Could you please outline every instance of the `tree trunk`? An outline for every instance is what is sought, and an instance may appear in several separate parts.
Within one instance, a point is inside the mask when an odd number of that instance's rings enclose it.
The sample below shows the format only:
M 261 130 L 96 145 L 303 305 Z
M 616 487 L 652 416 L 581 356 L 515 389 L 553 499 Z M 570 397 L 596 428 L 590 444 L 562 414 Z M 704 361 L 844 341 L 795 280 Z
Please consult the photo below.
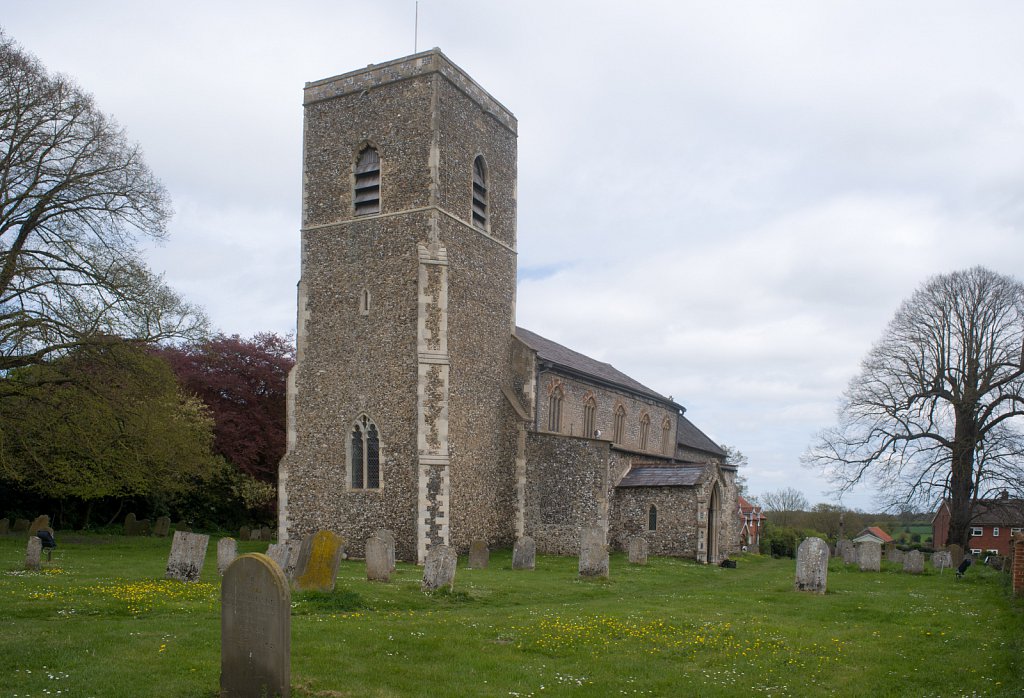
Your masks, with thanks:
M 973 504 L 973 477 L 975 450 L 977 439 L 973 420 L 957 415 L 954 439 L 951 456 L 951 468 L 949 494 L 949 504 L 951 515 L 947 540 L 947 545 L 956 543 L 965 550 L 969 548 L 968 544 Z

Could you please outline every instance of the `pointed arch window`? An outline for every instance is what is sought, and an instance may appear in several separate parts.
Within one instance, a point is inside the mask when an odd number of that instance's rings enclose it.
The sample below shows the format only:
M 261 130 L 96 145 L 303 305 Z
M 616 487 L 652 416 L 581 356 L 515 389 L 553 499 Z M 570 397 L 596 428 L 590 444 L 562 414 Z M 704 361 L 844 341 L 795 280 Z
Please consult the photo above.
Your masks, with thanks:
M 648 514 L 648 530 L 653 531 L 657 531 L 657 510 L 656 506 L 652 504 L 649 509 Z
M 564 394 L 561 387 L 556 387 L 551 393 L 549 398 L 548 421 L 548 430 L 557 433 L 561 431 L 561 421 L 562 405 Z
M 639 437 L 639 450 L 647 450 L 650 427 L 650 416 L 645 413 L 641 415 Z
M 378 489 L 380 485 L 380 459 L 379 436 L 376 426 L 366 415 L 362 415 L 356 422 L 350 435 L 349 463 L 351 478 L 351 488 L 356 489 Z
M 354 205 L 354 214 L 358 216 L 380 213 L 380 161 L 377 149 L 367 145 L 359 154 L 355 168 L 355 180 L 353 201 Z
M 671 422 L 668 418 L 664 418 L 662 425 L 662 453 L 666 455 L 671 455 L 673 451 L 671 447 Z
M 596 438 L 596 401 L 594 397 L 590 396 L 585 399 L 583 407 L 583 435 L 589 438 Z
M 488 222 L 488 202 L 487 169 L 486 164 L 482 155 L 478 155 L 475 159 L 473 165 L 472 217 L 473 226 L 486 230 Z
M 613 441 L 619 445 L 623 442 L 625 434 L 625 418 L 626 416 L 624 407 L 620 404 L 616 409 L 614 414 L 613 429 Z

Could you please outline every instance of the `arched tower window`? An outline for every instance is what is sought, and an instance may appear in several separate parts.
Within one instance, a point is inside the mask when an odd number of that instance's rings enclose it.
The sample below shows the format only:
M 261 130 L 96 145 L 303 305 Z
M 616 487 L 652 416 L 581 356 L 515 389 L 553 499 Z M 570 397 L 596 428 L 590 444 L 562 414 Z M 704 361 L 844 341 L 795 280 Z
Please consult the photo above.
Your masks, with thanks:
M 649 509 L 648 514 L 648 530 L 653 531 L 657 531 L 657 510 L 656 506 L 652 504 Z
M 353 489 L 378 489 L 380 485 L 380 467 L 379 436 L 376 426 L 366 415 L 362 415 L 356 422 L 350 435 L 350 461 L 351 485 Z
M 583 435 L 590 438 L 596 437 L 596 401 L 593 396 L 589 396 L 584 400 L 583 411 Z
M 671 423 L 670 419 L 666 417 L 663 421 L 662 426 L 662 453 L 666 455 L 672 455 L 673 451 L 671 441 Z
M 650 428 L 650 416 L 646 413 L 641 415 L 640 421 L 639 442 L 639 450 L 647 450 L 648 439 Z
M 548 430 L 556 433 L 561 431 L 561 419 L 562 405 L 564 394 L 560 386 L 555 388 L 551 393 L 549 398 L 548 421 Z
M 359 154 L 355 168 L 355 180 L 353 201 L 354 205 L 354 214 L 357 216 L 380 213 L 380 160 L 377 150 L 370 146 L 366 146 Z
M 486 231 L 488 220 L 488 206 L 487 171 L 486 164 L 482 155 L 478 155 L 475 159 L 473 165 L 472 218 L 473 225 Z
M 625 408 L 621 405 L 617 405 L 614 415 L 613 428 L 613 441 L 619 445 L 623 442 L 625 434 Z

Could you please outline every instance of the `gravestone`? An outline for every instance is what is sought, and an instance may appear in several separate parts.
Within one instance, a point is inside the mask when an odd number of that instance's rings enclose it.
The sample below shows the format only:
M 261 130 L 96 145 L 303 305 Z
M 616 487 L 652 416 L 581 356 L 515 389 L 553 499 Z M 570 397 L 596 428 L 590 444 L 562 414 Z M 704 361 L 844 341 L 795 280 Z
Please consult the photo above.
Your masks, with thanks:
M 153 532 L 155 536 L 161 537 L 165 537 L 169 535 L 171 522 L 169 517 L 163 516 L 156 519 Z
M 261 534 L 261 529 L 257 527 L 258 528 L 253 528 L 250 532 L 249 540 L 254 541 L 259 541 Z
M 578 568 L 580 576 L 589 577 L 609 577 L 609 558 L 607 546 L 605 542 L 606 538 L 605 529 L 600 526 L 591 526 L 582 528 Z
M 184 519 L 174 524 L 174 530 L 179 531 L 191 533 L 191 528 Z
M 477 540 L 471 543 L 469 554 L 469 567 L 475 569 L 486 569 L 489 563 L 489 549 L 485 541 Z
M 648 542 L 643 536 L 635 536 L 630 539 L 628 551 L 628 559 L 630 564 L 639 565 L 647 565 L 647 560 L 649 547 Z
M 41 530 L 46 530 L 52 534 L 53 530 L 50 528 L 49 515 L 41 515 L 34 519 L 29 527 L 28 532 L 28 536 L 35 536 L 36 533 Z
M 887 557 L 888 561 L 896 563 L 901 564 L 905 561 L 905 552 L 897 548 L 894 548 Z
M 267 557 L 260 554 L 246 554 L 235 559 L 225 572 L 221 590 L 221 659 L 220 698 L 246 698 L 258 696 L 289 698 L 290 694 L 290 591 L 281 569 Z
M 964 558 L 964 550 L 959 544 L 952 544 L 946 547 L 948 552 L 949 552 L 951 560 L 951 566 L 958 569 Z
M 454 580 L 457 564 L 457 554 L 453 549 L 445 545 L 435 545 L 429 550 L 425 560 L 423 576 L 421 586 L 421 591 L 433 591 L 446 586 L 450 591 L 454 585 Z
M 945 550 L 939 550 L 941 551 L 936 551 L 932 554 L 931 561 L 934 568 L 940 570 L 953 567 L 951 553 Z
M 513 550 L 513 569 L 526 569 L 531 570 L 535 569 L 536 546 L 534 540 L 529 536 L 525 536 L 516 540 Z
M 151 533 L 151 523 L 149 519 L 143 519 L 136 522 L 136 536 L 149 536 Z
M 288 551 L 287 562 L 284 570 L 286 578 L 291 582 L 294 579 L 301 549 L 301 541 L 295 540 L 290 540 L 285 545 Z
M 822 594 L 826 592 L 829 557 L 829 549 L 827 543 L 819 537 L 809 537 L 802 541 L 797 550 L 795 585 L 796 590 Z
M 856 551 L 855 544 L 851 541 L 847 539 L 843 539 L 837 542 L 837 557 L 841 558 L 845 564 L 852 564 L 856 562 Z
M 30 522 L 26 519 L 19 518 L 15 520 L 13 530 L 14 533 L 26 532 L 30 526 Z
M 239 531 L 238 540 L 246 541 L 250 540 L 251 532 L 250 528 L 247 526 L 242 526 Z
M 343 541 L 339 536 L 331 531 L 322 530 L 307 537 L 302 541 L 296 572 L 295 587 L 299 590 L 314 590 L 326 592 L 333 591 L 341 556 Z
M 260 529 L 260 540 L 263 541 L 268 542 L 273 540 L 273 529 L 265 526 Z
M 919 550 L 911 550 L 906 553 L 903 564 L 903 570 L 905 573 L 916 574 L 920 574 L 924 572 L 924 556 Z
M 40 539 L 33 535 L 28 539 L 25 563 L 25 570 L 38 571 L 41 569 L 41 559 L 42 543 Z
M 224 537 L 219 540 L 217 546 L 217 566 L 218 572 L 222 577 L 230 565 L 238 556 L 237 542 L 234 538 Z
M 373 536 L 366 541 L 365 552 L 366 574 L 367 580 L 372 581 L 388 582 L 392 571 L 388 548 L 388 542 L 378 536 Z
M 185 582 L 192 582 L 197 581 L 201 573 L 206 554 L 209 539 L 208 535 L 176 531 L 172 540 L 172 545 L 168 560 L 165 577 Z
M 4 535 L 8 533 L 10 529 L 10 522 L 8 518 L 4 517 L 5 518 L 0 518 L 0 535 Z
M 881 544 L 876 541 L 865 540 L 856 544 L 857 562 L 858 566 L 861 571 L 871 571 L 876 572 L 880 571 L 881 563 Z
M 137 521 L 135 513 L 130 513 L 125 517 L 124 524 L 124 536 L 133 536 L 137 535 L 137 530 L 136 525 Z
M 266 556 L 273 560 L 285 574 L 287 578 L 286 570 L 288 563 L 289 550 L 285 544 L 276 543 L 272 543 L 267 547 Z
M 391 572 L 394 572 L 396 568 L 395 545 L 396 545 L 394 533 L 390 530 L 386 529 L 379 529 L 374 535 L 382 540 L 387 544 L 388 548 L 389 563 Z

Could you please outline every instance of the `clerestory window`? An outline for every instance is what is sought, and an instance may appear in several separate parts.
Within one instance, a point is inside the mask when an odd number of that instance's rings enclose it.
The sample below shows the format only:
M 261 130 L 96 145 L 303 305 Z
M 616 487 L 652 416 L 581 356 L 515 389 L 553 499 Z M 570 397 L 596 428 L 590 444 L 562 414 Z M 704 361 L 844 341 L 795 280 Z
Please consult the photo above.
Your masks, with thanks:
M 473 165 L 472 208 L 472 219 L 473 225 L 486 231 L 488 222 L 488 196 L 486 164 L 482 155 L 478 155 L 475 159 Z
M 380 485 L 380 460 L 379 435 L 376 426 L 366 415 L 362 415 L 356 422 L 350 435 L 350 461 L 351 485 L 353 489 L 378 489 Z
M 623 442 L 625 434 L 625 408 L 620 404 L 615 410 L 613 424 L 613 441 L 619 445 Z
M 671 447 L 671 422 L 667 417 L 662 424 L 662 440 L 661 449 L 663 454 L 667 455 L 671 455 L 673 451 Z
M 596 438 L 596 402 L 593 397 L 589 397 L 584 401 L 583 412 L 583 435 L 592 438 Z
M 549 398 L 548 423 L 548 430 L 557 433 L 561 431 L 561 417 L 563 396 L 563 392 L 560 387 L 556 387 L 552 392 Z
M 353 202 L 355 216 L 368 215 L 380 212 L 380 161 L 378 153 L 373 147 L 367 145 L 359 154 L 355 168 L 355 180 Z
M 640 422 L 639 443 L 639 450 L 646 450 L 648 442 L 650 427 L 650 416 L 646 413 L 641 416 Z

